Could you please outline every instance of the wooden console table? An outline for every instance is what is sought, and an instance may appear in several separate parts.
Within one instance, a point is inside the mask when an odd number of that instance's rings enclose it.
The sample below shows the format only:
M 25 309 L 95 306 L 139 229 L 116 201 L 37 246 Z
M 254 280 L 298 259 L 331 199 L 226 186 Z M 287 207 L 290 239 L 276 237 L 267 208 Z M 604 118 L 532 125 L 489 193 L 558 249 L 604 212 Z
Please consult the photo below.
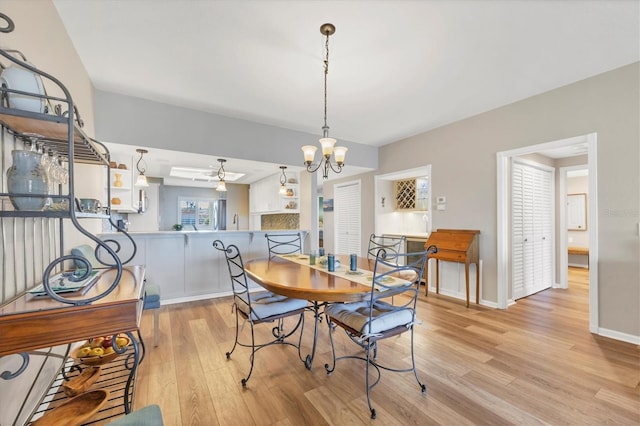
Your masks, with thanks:
M 431 233 L 425 245 L 425 249 L 434 244 L 438 249 L 437 253 L 428 255 L 427 262 L 425 266 L 425 277 L 428 277 L 428 261 L 431 257 L 436 260 L 436 293 L 439 293 L 439 260 L 461 263 L 465 263 L 466 297 L 466 306 L 469 307 L 469 264 L 475 263 L 476 267 L 476 304 L 479 304 L 479 247 L 478 240 L 479 230 L 439 229 Z

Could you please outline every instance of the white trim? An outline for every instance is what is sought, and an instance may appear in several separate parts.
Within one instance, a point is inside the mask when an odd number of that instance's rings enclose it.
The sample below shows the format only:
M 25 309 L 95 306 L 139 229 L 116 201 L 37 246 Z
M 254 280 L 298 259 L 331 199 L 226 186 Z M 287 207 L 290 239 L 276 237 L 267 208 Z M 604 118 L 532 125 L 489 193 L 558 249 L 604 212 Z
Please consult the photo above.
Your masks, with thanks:
M 508 288 L 510 287 L 509 270 L 510 261 L 509 236 L 509 232 L 510 226 L 506 223 L 510 216 L 508 203 L 509 197 L 508 193 L 509 187 L 509 167 L 510 157 L 505 153 L 499 152 L 497 155 L 497 307 L 500 309 L 506 309 L 508 305 Z
M 640 345 L 640 336 L 634 335 L 629 334 L 603 328 L 599 328 L 595 334 L 605 337 L 611 338 L 617 340 L 626 342 L 637 345 Z
M 509 170 L 509 158 L 529 154 L 549 149 L 553 149 L 587 143 L 588 147 L 589 195 L 588 217 L 590 221 L 589 230 L 590 251 L 589 260 L 589 331 L 597 334 L 599 321 L 598 310 L 598 262 L 597 171 L 597 136 L 594 132 L 586 135 L 524 147 L 497 153 L 497 285 L 497 302 L 498 308 L 504 309 L 513 302 L 508 295 L 511 283 L 508 272 L 510 268 L 509 234 L 510 230 L 508 194 Z
M 582 265 L 573 265 L 568 263 L 568 242 L 567 237 L 568 233 L 567 224 L 567 176 L 569 171 L 588 170 L 588 165 L 584 165 L 579 165 L 563 167 L 559 168 L 560 175 L 559 184 L 559 232 L 560 236 L 559 241 L 559 250 L 561 254 L 560 258 L 559 267 L 560 274 L 558 288 L 568 288 L 568 266 L 576 266 L 585 267 Z
M 588 195 L 589 245 L 589 326 L 591 332 L 596 332 L 599 327 L 599 303 L 598 296 L 599 292 L 598 271 L 598 199 L 597 176 L 597 133 L 587 134 L 588 144 L 588 171 L 589 191 Z

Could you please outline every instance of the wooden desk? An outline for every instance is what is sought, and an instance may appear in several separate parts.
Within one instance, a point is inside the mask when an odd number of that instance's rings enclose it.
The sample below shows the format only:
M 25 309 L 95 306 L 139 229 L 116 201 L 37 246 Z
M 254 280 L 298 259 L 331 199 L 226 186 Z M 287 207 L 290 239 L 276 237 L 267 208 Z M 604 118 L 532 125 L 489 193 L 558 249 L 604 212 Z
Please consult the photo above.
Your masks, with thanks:
M 438 249 L 437 253 L 428 255 L 427 262 L 425 266 L 425 276 L 428 276 L 428 259 L 432 258 L 436 260 L 436 293 L 439 293 L 439 261 L 441 260 L 466 264 L 465 265 L 466 295 L 466 306 L 469 307 L 469 264 L 475 263 L 476 267 L 476 304 L 479 303 L 479 247 L 478 240 L 479 230 L 438 229 L 437 231 L 432 232 L 429 238 L 425 244 L 425 249 L 431 245 L 435 245 Z

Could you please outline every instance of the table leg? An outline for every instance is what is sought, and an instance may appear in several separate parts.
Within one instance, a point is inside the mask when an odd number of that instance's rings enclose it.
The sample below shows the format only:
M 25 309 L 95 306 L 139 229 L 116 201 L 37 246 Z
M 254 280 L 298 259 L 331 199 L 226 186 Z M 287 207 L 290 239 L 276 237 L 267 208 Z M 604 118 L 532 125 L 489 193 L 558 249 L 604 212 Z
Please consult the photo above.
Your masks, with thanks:
M 428 291 L 429 283 L 428 279 L 429 277 L 428 268 L 429 262 L 429 258 L 427 257 L 425 264 L 424 276 L 425 286 L 425 295 L 428 296 Z
M 478 262 L 474 265 L 476 265 L 476 304 L 479 304 L 479 272 L 480 274 L 479 267 L 479 262 Z
M 435 260 L 436 268 L 436 275 L 435 279 L 436 283 L 436 294 L 439 294 L 439 259 L 437 259 Z
M 130 371 L 124 391 L 124 397 L 123 395 L 125 412 L 128 415 L 131 411 L 130 400 L 134 399 L 129 397 L 132 390 L 132 385 L 136 375 L 137 368 L 139 364 L 139 348 L 138 343 L 134 337 L 132 332 L 126 332 L 127 336 L 130 338 L 133 349 L 133 354 L 129 355 L 125 363 L 126 368 L 130 369 Z M 133 358 L 132 362 L 133 363 L 129 364 L 130 358 Z
M 320 312 L 320 308 L 321 304 L 316 301 L 312 301 L 313 305 L 314 323 L 314 334 L 311 353 L 307 355 L 304 362 L 307 369 L 311 371 L 313 361 L 315 354 L 317 342 L 318 334 L 318 325 L 321 320 L 322 315 Z
M 466 307 L 469 307 L 469 263 L 467 262 L 465 262 L 465 275 L 466 295 Z

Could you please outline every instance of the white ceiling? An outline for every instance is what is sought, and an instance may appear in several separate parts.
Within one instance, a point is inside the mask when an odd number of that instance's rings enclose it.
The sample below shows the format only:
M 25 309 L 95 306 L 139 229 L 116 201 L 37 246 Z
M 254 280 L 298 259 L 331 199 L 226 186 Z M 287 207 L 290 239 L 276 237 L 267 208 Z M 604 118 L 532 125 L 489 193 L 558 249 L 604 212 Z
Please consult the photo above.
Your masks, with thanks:
M 341 140 L 380 146 L 640 60 L 640 2 L 636 0 L 536 1 L 513 0 L 421 1 L 317 1 L 53 0 L 95 88 L 321 135 L 323 113 L 323 75 L 324 37 L 319 33 L 320 24 L 332 22 L 337 31 L 330 39 L 330 68 L 328 78 L 328 120 L 331 135 Z

